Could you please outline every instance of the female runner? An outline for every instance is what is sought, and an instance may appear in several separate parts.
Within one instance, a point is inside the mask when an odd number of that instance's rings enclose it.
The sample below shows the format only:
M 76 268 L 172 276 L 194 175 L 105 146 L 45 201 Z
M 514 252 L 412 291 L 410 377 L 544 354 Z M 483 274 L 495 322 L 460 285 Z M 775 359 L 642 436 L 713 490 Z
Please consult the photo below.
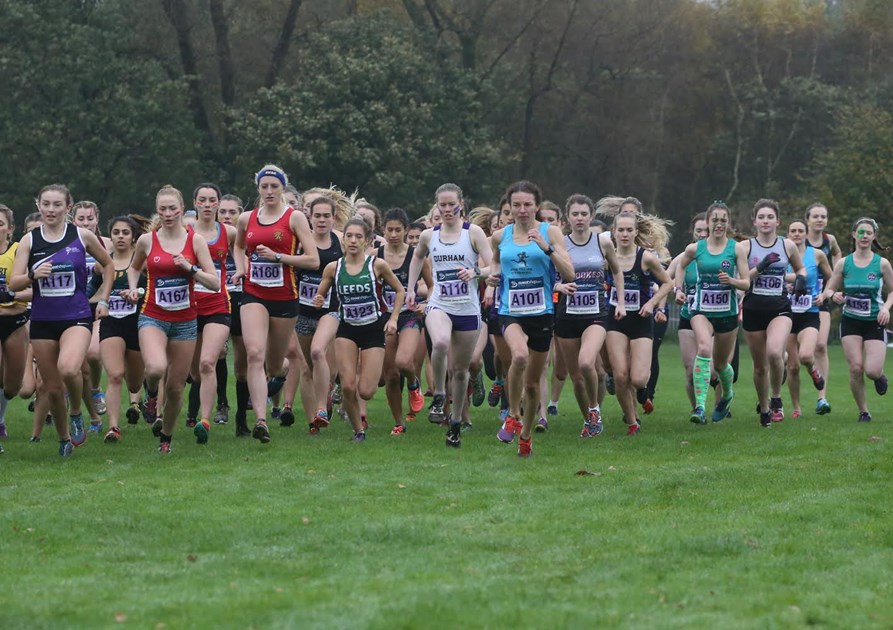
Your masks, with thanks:
M 136 242 L 149 226 L 148 221 L 140 217 L 136 218 L 121 216 L 111 220 L 109 224 L 112 245 L 111 258 L 115 272 L 112 292 L 109 298 L 109 316 L 100 322 L 100 355 L 107 374 L 107 393 L 109 429 L 104 438 L 105 443 L 115 443 L 121 440 L 120 422 L 122 394 L 122 384 L 126 378 L 127 386 L 131 397 L 126 416 L 129 424 L 135 424 L 139 421 L 140 409 L 139 403 L 144 377 L 144 366 L 140 350 L 138 330 L 138 303 L 129 302 L 121 295 L 129 289 L 128 272 L 134 257 Z M 137 287 L 145 292 L 146 282 L 145 275 L 141 273 Z M 102 277 L 93 272 L 90 282 L 96 287 L 101 281 Z
M 688 307 L 691 327 L 694 332 L 697 349 L 692 376 L 695 404 L 690 416 L 691 423 L 706 425 L 705 410 L 708 390 L 713 369 L 718 374 L 723 394 L 716 402 L 711 419 L 716 423 L 727 417 L 734 394 L 733 387 L 734 371 L 729 362 L 738 332 L 738 305 L 737 290 L 746 291 L 750 286 L 750 274 L 744 250 L 730 236 L 730 211 L 724 203 L 714 202 L 705 213 L 710 234 L 707 238 L 688 245 L 679 260 L 678 267 L 684 276 L 691 264 L 695 265 L 695 284 Z
M 557 271 L 566 282 L 574 281 L 574 269 L 569 258 L 560 228 L 536 220 L 536 214 L 543 197 L 538 186 L 530 181 L 520 181 L 508 186 L 506 193 L 514 218 L 514 224 L 494 233 L 492 237 L 493 261 L 488 285 L 500 287 L 499 315 L 504 339 L 511 353 L 507 382 L 510 411 L 496 437 L 501 441 L 510 443 L 515 433 L 519 434 L 519 457 L 529 457 L 532 453 L 532 431 L 537 420 L 541 394 L 541 376 L 546 367 L 554 327 L 552 293 Z M 523 425 L 520 420 L 522 395 L 524 400 Z
M 845 357 L 850 367 L 850 387 L 860 412 L 858 422 L 870 422 L 872 418 L 867 405 L 864 383 L 865 376 L 873 380 L 876 392 L 883 396 L 888 390 L 888 380 L 884 373 L 886 350 L 886 327 L 890 321 L 890 310 L 893 305 L 893 270 L 888 259 L 872 250 L 879 249 L 888 251 L 877 243 L 878 225 L 872 218 L 862 217 L 855 222 L 852 229 L 853 253 L 839 261 L 834 267 L 832 275 L 823 292 L 823 300 L 831 299 L 844 306 L 839 330 Z
M 564 221 L 571 229 L 570 234 L 564 237 L 564 242 L 574 270 L 574 280 L 568 283 L 558 282 L 554 288 L 560 295 L 555 321 L 555 335 L 571 377 L 575 396 L 583 418 L 581 438 L 598 436 L 603 430 L 599 400 L 599 383 L 596 362 L 606 339 L 606 322 L 608 314 L 607 296 L 605 290 L 605 270 L 609 269 L 616 281 L 618 293 L 623 293 L 624 279 L 617 259 L 614 245 L 608 234 L 593 234 L 589 226 L 595 207 L 590 197 L 577 194 L 569 197 L 566 203 Z M 624 305 L 620 304 L 615 310 L 614 317 L 626 317 Z
M 83 390 L 82 368 L 90 344 L 93 318 L 87 296 L 87 254 L 92 255 L 103 272 L 103 283 L 99 290 L 96 317 L 102 319 L 108 315 L 108 299 L 114 277 L 114 269 L 104 245 L 94 234 L 67 222 L 67 216 L 72 203 L 71 194 L 65 185 L 55 184 L 43 187 L 36 200 L 43 222 L 41 226 L 23 237 L 16 252 L 12 278 L 7 284 L 14 292 L 33 286 L 30 336 L 34 355 L 60 441 L 59 455 L 71 456 L 73 445 L 81 445 L 86 439 L 80 407 Z M 67 390 L 70 410 L 70 428 L 66 422 L 68 412 L 63 388 Z
M 824 232 L 828 222 L 828 211 L 824 204 L 814 203 L 807 208 L 805 216 L 807 227 L 807 243 L 823 253 L 832 269 L 842 257 L 841 249 L 835 236 Z M 826 390 L 828 383 L 829 362 L 827 346 L 831 328 L 831 309 L 834 303 L 829 300 L 824 302 L 819 309 L 819 323 L 818 338 L 815 351 L 815 359 L 816 367 L 825 379 L 823 387 L 817 392 L 816 414 L 823 415 L 831 412 L 831 404 L 827 401 Z M 818 292 L 822 292 L 824 282 L 828 280 L 830 276 L 819 278 Z
M 182 404 L 183 389 L 195 349 L 197 332 L 197 314 L 194 283 L 198 282 L 210 290 L 219 290 L 220 282 L 205 239 L 183 224 L 184 203 L 181 192 L 170 186 L 163 186 L 156 195 L 156 210 L 159 220 L 157 229 L 139 237 L 130 267 L 127 272 L 129 289 L 121 295 L 130 303 L 135 304 L 140 300 L 139 285 L 144 264 L 147 276 L 147 290 L 138 321 L 138 334 L 145 371 L 147 395 L 146 411 L 147 419 L 153 420 L 153 434 L 160 439 L 159 453 L 170 453 L 172 436 Z M 157 417 L 159 382 L 164 378 L 164 407 L 161 419 Z
M 359 398 L 369 401 L 378 388 L 385 351 L 385 336 L 395 334 L 405 294 L 403 287 L 385 260 L 365 255 L 365 251 L 373 237 L 372 227 L 361 217 L 349 220 L 344 231 L 344 256 L 339 260 L 328 263 L 313 302 L 317 308 L 322 308 L 329 291 L 333 286 L 337 292 L 341 317 L 335 342 L 337 360 L 341 382 L 344 407 L 354 430 L 354 442 L 363 442 L 367 436 L 360 417 Z M 390 286 L 396 294 L 390 318 L 386 316 L 382 289 L 384 285 Z
M 248 360 L 248 382 L 251 402 L 257 419 L 251 435 L 263 443 L 271 441 L 266 419 L 267 397 L 281 390 L 288 368 L 284 360 L 297 319 L 297 285 L 294 268 L 315 269 L 320 259 L 304 213 L 285 204 L 283 190 L 288 181 L 284 172 L 274 165 L 267 165 L 256 174 L 255 180 L 261 200 L 259 207 L 239 217 L 233 256 L 239 265 L 248 256 L 248 267 L 245 272 L 237 271 L 233 279 L 237 283 L 245 276 L 241 308 L 243 334 Z M 304 252 L 297 255 L 299 245 Z M 270 374 L 269 384 L 264 374 Z
M 817 365 L 816 348 L 820 330 L 820 315 L 816 297 L 822 292 L 821 277 L 830 278 L 832 269 L 823 252 L 807 244 L 807 226 L 804 221 L 794 220 L 788 226 L 788 237 L 797 247 L 806 270 L 807 291 L 803 296 L 791 295 L 792 329 L 787 342 L 787 383 L 791 398 L 793 419 L 801 416 L 799 370 L 801 364 L 806 368 L 817 390 L 823 391 L 825 387 L 824 375 Z M 786 280 L 794 281 L 793 273 Z
M 639 433 L 640 426 L 636 412 L 636 392 L 647 385 L 651 367 L 653 313 L 656 307 L 672 289 L 670 278 L 654 251 L 664 245 L 659 238 L 646 239 L 644 235 L 650 227 L 640 231 L 639 225 L 649 225 L 650 217 L 631 210 L 639 210 L 642 206 L 633 198 L 629 198 L 620 205 L 620 211 L 614 218 L 611 234 L 616 243 L 617 257 L 624 279 L 622 297 L 617 286 L 612 287 L 609 302 L 612 306 L 608 319 L 607 347 L 613 374 L 616 395 L 628 425 L 627 436 Z M 622 299 L 627 315 L 619 320 L 616 313 Z M 659 289 L 652 295 L 652 282 L 657 282 Z
M 786 288 L 785 274 L 789 264 L 797 276 L 794 282 L 795 292 L 802 295 L 806 290 L 806 272 L 796 245 L 787 239 L 778 236 L 779 209 L 775 200 L 761 199 L 754 205 L 752 217 L 758 235 L 737 245 L 745 252 L 751 272 L 752 283 L 743 300 L 742 321 L 746 339 L 752 356 L 754 374 L 753 378 L 759 401 L 760 425 L 766 427 L 785 418 L 780 393 L 785 368 L 784 361 L 785 345 L 792 326 L 791 307 Z
M 419 345 L 425 346 L 421 339 L 421 317 L 404 304 L 398 314 L 395 334 L 388 336 L 385 350 L 384 373 L 387 401 L 396 424 L 391 433 L 394 437 L 405 433 L 402 406 L 401 379 L 405 379 L 408 386 L 409 408 L 413 416 L 423 408 L 424 400 L 420 387 L 415 356 Z M 397 207 L 386 212 L 384 219 L 385 244 L 378 249 L 377 256 L 386 262 L 406 291 L 409 269 L 414 251 L 413 247 L 407 245 L 404 240 L 409 221 L 406 212 Z M 384 292 L 385 312 L 393 314 L 396 302 L 396 293 L 385 286 Z M 426 259 L 422 272 L 422 278 L 429 287 L 433 284 L 430 267 Z
M 208 443 L 211 414 L 218 388 L 217 379 L 217 365 L 218 359 L 230 334 L 231 316 L 231 304 L 227 287 L 225 266 L 235 240 L 236 229 L 219 222 L 217 217 L 221 194 L 218 185 L 211 183 L 203 183 L 196 187 L 194 194 L 194 205 L 197 215 L 193 230 L 204 239 L 207 244 L 218 281 L 218 290 L 209 289 L 200 283 L 194 288 L 197 313 L 197 335 L 194 355 L 192 359 L 191 372 L 194 387 L 199 384 L 199 414 L 197 418 L 189 413 L 194 433 L 198 444 Z M 237 274 L 244 261 L 233 258 Z

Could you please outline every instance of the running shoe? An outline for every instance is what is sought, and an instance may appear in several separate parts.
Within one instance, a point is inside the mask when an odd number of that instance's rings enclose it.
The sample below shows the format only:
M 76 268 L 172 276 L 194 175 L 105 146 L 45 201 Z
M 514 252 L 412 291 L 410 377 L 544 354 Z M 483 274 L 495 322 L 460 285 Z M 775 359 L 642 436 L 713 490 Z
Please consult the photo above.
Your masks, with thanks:
M 416 415 L 416 414 L 411 412 L 406 414 L 405 421 L 408 422 L 414 422 Z
M 694 409 L 693 409 L 690 415 L 690 420 L 693 424 L 702 425 L 706 425 L 705 410 L 702 406 L 698 406 Z
M 816 389 L 820 391 L 825 388 L 825 380 L 823 376 L 819 370 L 814 366 L 809 372 L 811 378 Z
M 802 413 L 800 409 L 794 409 L 791 414 L 792 419 L 796 419 L 801 417 Z
M 228 423 L 229 413 L 230 409 L 229 409 L 228 405 L 219 405 L 215 417 L 215 424 L 222 425 Z
M 645 414 L 649 414 L 654 411 L 654 407 L 653 402 L 651 398 L 647 398 L 644 403 L 642 403 L 643 410 Z
M 547 415 L 553 417 L 558 416 L 558 408 L 557 404 L 552 404 L 550 403 L 547 407 Z
M 277 420 L 281 419 L 281 408 L 275 406 L 271 408 L 271 418 Z
M 28 405 L 28 411 L 32 413 L 34 412 L 34 410 L 36 399 L 32 397 Z
M 637 421 L 635 423 L 628 425 L 627 436 L 632 436 L 640 434 L 640 425 Z
M 360 432 L 355 434 L 352 440 L 355 443 L 360 443 L 365 442 L 366 438 L 366 436 L 365 432 Z
M 29 438 L 29 442 L 32 443 L 38 443 L 41 441 L 41 437 L 39 436 L 32 436 Z
M 501 422 L 504 422 L 508 416 L 508 409 L 506 408 L 501 408 L 499 412 L 499 418 Z
M 463 420 L 461 423 L 461 425 L 460 429 L 461 433 L 465 433 L 472 430 L 473 426 L 471 422 Z
M 4 439 L 8 437 L 8 433 L 6 424 L 5 423 L 0 423 L 0 439 Z
M 504 388 L 503 384 L 497 383 L 494 382 L 489 391 L 487 398 L 488 405 L 491 407 L 496 407 L 500 403 L 503 393 Z
M 473 405 L 477 407 L 481 406 L 487 396 L 485 389 L 482 372 L 478 372 L 471 381 L 473 391 L 471 400 Z
M 3 454 L 5 452 L 4 448 L 1 443 L 0 446 L 0 454 Z
M 537 422 L 534 428 L 535 432 L 542 433 L 546 432 L 548 429 L 548 422 L 545 417 L 541 417 Z
M 210 429 L 210 423 L 206 420 L 203 419 L 195 425 L 193 433 L 196 438 L 196 444 L 205 444 L 208 442 Z
M 408 389 L 408 396 L 410 412 L 414 415 L 421 411 L 424 406 L 424 398 L 421 391 L 418 379 L 416 378 L 413 385 L 412 383 Z
M 734 393 L 731 397 L 722 397 L 717 401 L 711 416 L 712 422 L 719 422 L 728 417 L 731 417 L 730 409 L 730 405 L 734 397 Z
M 106 400 L 105 393 L 100 390 L 92 392 L 92 397 L 94 405 L 95 411 L 100 415 L 106 414 L 107 410 L 107 405 Z
M 197 417 L 193 416 L 187 416 L 186 423 L 186 427 L 189 428 L 194 428 L 198 422 Z
M 772 422 L 770 412 L 759 412 L 760 419 L 759 419 L 761 427 L 766 428 L 771 428 Z
M 163 422 L 161 418 L 157 418 L 153 423 L 151 427 L 152 432 L 154 437 L 160 437 L 163 426 Z
M 313 420 L 312 425 L 318 429 L 325 428 L 329 426 L 329 417 L 326 411 L 322 409 L 318 409 Z
M 292 409 L 291 405 L 285 405 L 282 410 L 279 418 L 281 427 L 289 427 L 293 425 L 295 421 L 295 416 Z
M 118 443 L 121 439 L 121 433 L 119 427 L 111 427 L 104 437 L 104 443 Z
M 606 374 L 605 379 L 605 384 L 607 393 L 611 395 L 616 395 L 616 389 L 614 379 L 612 374 Z
M 784 417 L 783 406 L 781 398 L 770 398 L 770 418 L 772 422 L 779 422 L 783 421 Z
M 395 425 L 392 429 L 390 433 L 391 436 L 400 436 L 405 434 L 405 426 L 401 425 Z
M 161 442 L 157 451 L 161 454 L 170 454 L 172 450 L 171 442 Z
M 252 433 L 252 437 L 265 444 L 270 442 L 271 438 L 267 424 L 264 420 L 258 420 L 255 424 Z
M 235 419 L 236 428 L 235 431 L 236 438 L 249 437 L 252 435 L 252 431 L 247 425 L 247 420 L 244 412 L 239 412 L 237 411 Z
M 341 404 L 343 399 L 342 392 L 341 383 L 335 383 L 334 387 L 331 392 L 332 404 Z
M 879 378 L 874 381 L 875 389 L 878 395 L 884 396 L 888 389 L 888 379 L 883 373 Z
M 498 440 L 505 443 L 513 443 L 515 435 L 520 433 L 522 426 L 521 422 L 516 418 L 510 415 L 507 415 L 503 424 L 497 433 Z
M 147 423 L 153 423 L 157 418 L 157 406 L 158 400 L 157 395 L 148 397 L 143 408 L 143 416 Z
M 831 406 L 829 402 L 824 398 L 817 399 L 815 411 L 817 415 L 823 415 L 831 413 Z
M 125 414 L 128 424 L 133 425 L 137 424 L 140 416 L 140 412 L 139 403 L 133 401 L 130 405 L 126 411 Z
M 102 431 L 103 425 L 102 421 L 96 422 L 91 420 L 88 426 L 88 432 L 93 433 L 99 433 Z
M 461 423 L 459 422 L 454 423 L 450 422 L 445 441 L 446 446 L 453 448 L 461 448 Z
M 60 441 L 59 446 L 59 455 L 63 457 L 70 457 L 73 452 L 74 446 L 71 440 L 66 440 L 64 441 Z
M 281 390 L 284 385 L 286 380 L 286 376 L 275 376 L 268 379 L 267 384 L 267 396 L 271 398 L 277 394 Z
M 434 424 L 442 424 L 445 419 L 445 414 L 444 410 L 445 398 L 445 394 L 435 394 L 429 407 L 428 421 Z
M 861 412 L 858 419 L 858 422 L 863 423 L 871 422 L 872 418 L 869 412 Z
M 429 389 L 426 390 L 424 394 L 424 397 L 431 397 L 434 395 L 433 390 L 429 388 Z
M 603 423 L 600 415 L 600 411 L 592 409 L 588 413 L 584 428 L 588 431 L 588 435 L 584 436 L 581 433 L 581 437 L 594 437 L 600 435 L 603 430 Z
M 532 438 L 524 439 L 519 437 L 519 441 L 518 456 L 522 458 L 527 458 L 532 456 Z
M 84 429 L 82 413 L 70 417 L 70 427 L 71 441 L 74 446 L 81 446 L 86 440 L 86 434 Z
M 367 430 L 369 425 L 366 416 L 362 415 L 361 418 L 361 424 L 363 431 Z

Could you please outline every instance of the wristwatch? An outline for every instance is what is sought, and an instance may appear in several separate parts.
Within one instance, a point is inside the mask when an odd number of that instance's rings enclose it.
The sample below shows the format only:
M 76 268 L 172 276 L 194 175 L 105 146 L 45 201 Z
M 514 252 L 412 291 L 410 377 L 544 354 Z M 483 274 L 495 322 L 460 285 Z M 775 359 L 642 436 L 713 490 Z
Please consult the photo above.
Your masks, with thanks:
M 275 261 L 277 262 L 281 262 L 282 258 L 282 254 L 277 252 L 275 255 Z
M 550 244 L 548 248 L 549 249 L 544 250 L 544 252 L 547 256 L 551 256 L 554 252 L 555 251 L 554 249 Z
M 192 265 L 191 267 L 191 271 L 192 275 L 194 275 L 201 270 L 201 269 L 202 268 L 197 265 Z

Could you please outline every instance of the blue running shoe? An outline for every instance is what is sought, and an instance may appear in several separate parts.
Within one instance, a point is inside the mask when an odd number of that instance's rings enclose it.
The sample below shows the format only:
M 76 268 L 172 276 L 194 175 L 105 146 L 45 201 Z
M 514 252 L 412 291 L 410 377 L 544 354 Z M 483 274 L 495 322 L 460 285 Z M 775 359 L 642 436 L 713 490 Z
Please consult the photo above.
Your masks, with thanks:
M 690 420 L 691 422 L 698 425 L 706 425 L 705 411 L 703 407 L 699 406 L 691 411 Z
M 103 426 L 102 422 L 97 423 L 91 422 L 90 423 L 88 427 L 88 432 L 96 433 L 100 433 L 102 430 Z
M 63 457 L 70 457 L 73 452 L 74 446 L 71 440 L 66 440 L 64 441 L 60 441 L 59 450 L 59 455 Z
M 816 406 L 815 410 L 817 415 L 825 415 L 831 413 L 831 405 L 825 398 L 821 398 L 816 402 Z
M 81 446 L 86 440 L 86 434 L 85 432 L 82 414 L 79 414 L 70 416 L 70 427 L 71 441 L 74 446 Z
M 731 415 L 729 409 L 731 403 L 734 397 L 734 394 L 727 398 L 722 396 L 717 402 L 711 417 L 712 422 L 719 422 Z

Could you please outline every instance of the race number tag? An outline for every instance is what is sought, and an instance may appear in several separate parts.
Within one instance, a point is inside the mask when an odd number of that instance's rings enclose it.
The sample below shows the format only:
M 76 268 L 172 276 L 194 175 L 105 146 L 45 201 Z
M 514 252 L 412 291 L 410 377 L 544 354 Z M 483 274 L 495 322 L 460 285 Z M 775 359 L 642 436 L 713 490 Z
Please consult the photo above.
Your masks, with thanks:
M 120 319 L 136 313 L 137 309 L 137 304 L 135 303 L 131 304 L 118 295 L 113 295 L 109 297 L 108 304 L 108 312 L 110 317 Z
M 871 313 L 871 299 L 852 296 L 845 296 L 844 311 L 845 314 L 860 317 L 870 317 Z
M 283 275 L 283 263 L 265 261 L 258 258 L 256 254 L 253 254 L 250 264 L 250 281 L 257 286 L 272 288 L 280 287 L 284 286 Z
M 45 297 L 68 297 L 73 295 L 75 291 L 75 271 L 70 263 L 60 263 L 58 264 L 52 264 L 52 270 L 49 276 L 38 280 L 38 284 L 41 295 Z
M 783 289 L 783 279 L 781 276 L 761 275 L 754 280 L 752 293 L 756 295 L 767 296 L 778 296 L 782 295 Z
M 566 313 L 570 315 L 597 315 L 600 311 L 598 286 L 592 283 L 584 283 L 577 280 L 577 291 L 572 295 L 568 296 L 566 309 Z
M 624 306 L 627 311 L 637 311 L 641 308 L 640 301 L 640 296 L 641 292 L 637 289 L 624 289 Z M 615 306 L 618 304 L 617 297 L 616 287 L 612 287 L 610 295 L 610 304 Z
M 230 293 L 237 292 L 241 292 L 242 288 L 240 284 L 236 284 L 232 281 L 237 271 L 236 268 L 235 263 L 232 257 L 228 257 L 225 262 L 226 274 L 226 281 L 227 291 Z
M 322 276 L 318 273 L 313 272 L 309 273 L 304 273 L 299 283 L 299 302 L 301 305 L 314 307 L 313 301 L 318 292 Z M 331 290 L 326 297 L 323 304 L 323 308 L 330 308 Z
M 182 277 L 171 277 L 169 278 L 160 278 L 156 281 L 155 296 L 155 302 L 161 308 L 168 311 L 178 311 L 190 308 L 190 297 L 189 280 Z
M 208 288 L 196 281 L 194 285 L 196 293 L 200 293 L 211 294 L 218 293 L 221 291 L 214 291 Z M 215 271 L 219 284 L 221 280 L 221 269 L 215 269 Z
M 348 304 L 342 304 L 344 319 L 345 322 L 355 326 L 364 325 L 373 323 L 378 320 L 378 315 L 376 311 L 376 302 L 372 300 Z
M 459 270 L 452 270 L 438 271 L 436 277 L 436 293 L 438 301 L 444 304 L 461 304 L 469 301 L 469 283 L 458 278 L 458 274 Z
M 731 303 L 731 291 L 727 289 L 702 289 L 700 296 L 700 303 L 698 311 L 704 313 L 712 313 L 729 311 Z
M 792 312 L 797 313 L 804 313 L 813 307 L 813 296 L 808 294 L 803 296 L 791 295 L 790 299 Z
M 396 293 L 393 289 L 389 287 L 385 287 L 383 291 L 383 298 L 387 307 L 387 312 L 393 313 L 396 302 Z M 408 308 L 404 300 L 404 302 L 401 308 L 401 312 L 407 311 Z
M 508 295 L 509 301 L 509 315 L 529 315 L 542 313 L 545 308 L 545 290 L 543 278 L 530 278 L 528 279 L 510 279 Z

